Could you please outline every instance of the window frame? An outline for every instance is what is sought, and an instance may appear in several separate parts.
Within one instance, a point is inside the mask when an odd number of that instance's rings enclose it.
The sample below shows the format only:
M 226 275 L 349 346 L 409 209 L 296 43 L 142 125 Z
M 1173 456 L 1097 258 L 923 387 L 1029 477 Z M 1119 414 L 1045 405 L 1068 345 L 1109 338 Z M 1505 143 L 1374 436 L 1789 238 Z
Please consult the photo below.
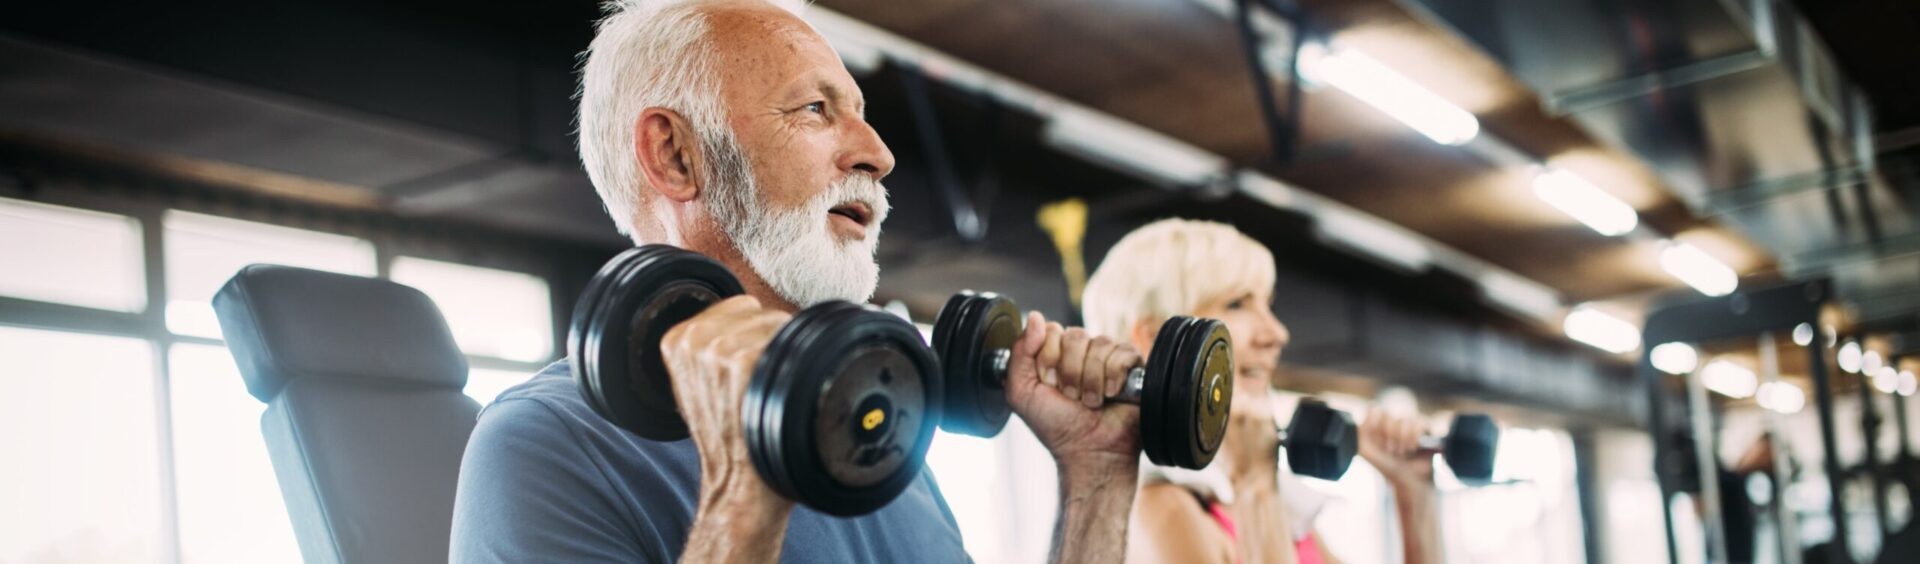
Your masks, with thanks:
M 168 302 L 165 219 L 169 209 L 358 238 L 372 244 L 377 278 L 389 281 L 393 259 L 402 255 L 470 266 L 511 271 L 540 278 L 547 283 L 554 345 L 546 360 L 527 362 L 464 353 L 470 368 L 522 372 L 531 376 L 561 355 L 571 308 L 562 304 L 560 266 L 521 256 L 517 265 L 479 264 L 444 241 L 404 234 L 395 229 L 355 232 L 312 225 L 278 223 L 233 212 L 232 208 L 192 201 L 170 202 L 165 198 L 127 198 L 115 191 L 61 190 L 38 190 L 22 193 L 0 190 L 0 197 L 42 204 L 121 215 L 136 221 L 139 227 L 145 307 L 137 312 L 125 312 L 0 295 L 0 325 L 28 329 L 134 338 L 145 342 L 153 349 L 154 409 L 161 516 L 158 532 L 163 563 L 176 564 L 182 561 L 179 493 L 172 407 L 172 351 L 174 344 L 195 344 L 227 347 L 223 339 L 177 334 L 168 329 L 165 317 Z

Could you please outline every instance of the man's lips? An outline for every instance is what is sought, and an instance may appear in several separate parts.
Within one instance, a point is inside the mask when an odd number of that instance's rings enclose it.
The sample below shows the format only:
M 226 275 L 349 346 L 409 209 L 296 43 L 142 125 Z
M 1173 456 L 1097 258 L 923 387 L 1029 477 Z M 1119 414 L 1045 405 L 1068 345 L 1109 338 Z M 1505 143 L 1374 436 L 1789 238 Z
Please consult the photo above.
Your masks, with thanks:
M 862 227 L 869 226 L 873 215 L 871 207 L 861 202 L 850 202 L 830 209 L 828 214 L 846 217 Z

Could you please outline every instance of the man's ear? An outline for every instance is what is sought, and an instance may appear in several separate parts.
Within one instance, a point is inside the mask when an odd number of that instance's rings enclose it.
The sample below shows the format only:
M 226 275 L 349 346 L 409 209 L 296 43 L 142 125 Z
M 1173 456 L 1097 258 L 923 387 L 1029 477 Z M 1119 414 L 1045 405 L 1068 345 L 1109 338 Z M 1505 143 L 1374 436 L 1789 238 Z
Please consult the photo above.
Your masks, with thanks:
M 1130 328 L 1129 335 L 1132 344 L 1144 355 L 1150 356 L 1152 352 L 1150 349 L 1156 339 L 1160 323 L 1150 319 L 1143 318 L 1135 321 Z
M 698 198 L 701 180 L 696 173 L 700 165 L 697 139 L 686 119 L 675 111 L 657 107 L 650 107 L 643 110 L 635 124 L 634 148 L 639 170 L 646 180 L 647 187 L 672 201 L 688 202 Z

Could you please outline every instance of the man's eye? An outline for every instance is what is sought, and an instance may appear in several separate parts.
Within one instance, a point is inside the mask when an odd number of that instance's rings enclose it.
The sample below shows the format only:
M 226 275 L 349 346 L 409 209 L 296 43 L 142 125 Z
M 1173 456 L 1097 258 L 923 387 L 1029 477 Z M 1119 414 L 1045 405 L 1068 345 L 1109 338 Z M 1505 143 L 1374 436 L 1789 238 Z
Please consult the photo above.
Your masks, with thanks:
M 819 114 L 825 114 L 825 102 L 812 102 L 803 107 L 803 110 L 809 112 Z
M 1237 310 L 1245 308 L 1246 298 L 1237 298 L 1226 304 L 1226 309 L 1231 310 Z

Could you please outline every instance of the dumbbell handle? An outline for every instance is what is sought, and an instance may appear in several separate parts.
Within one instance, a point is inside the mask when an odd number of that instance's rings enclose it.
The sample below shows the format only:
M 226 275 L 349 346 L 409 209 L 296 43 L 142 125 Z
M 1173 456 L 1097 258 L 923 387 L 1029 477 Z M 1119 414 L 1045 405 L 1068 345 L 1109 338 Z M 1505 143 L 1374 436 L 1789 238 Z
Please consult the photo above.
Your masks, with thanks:
M 1130 369 L 1119 393 L 1109 400 L 1135 405 L 1139 405 L 1142 401 L 1146 371 L 1144 366 L 1136 365 Z M 1004 348 L 993 349 L 992 366 L 993 372 L 1003 384 L 1010 367 L 1011 350 Z
M 1427 435 L 1423 435 L 1418 438 L 1417 445 L 1419 451 L 1427 453 L 1438 453 L 1443 451 L 1445 438 Z M 1288 434 L 1287 429 L 1283 426 L 1276 426 L 1279 439 L 1279 443 L 1283 446 L 1287 444 L 1288 438 Z

